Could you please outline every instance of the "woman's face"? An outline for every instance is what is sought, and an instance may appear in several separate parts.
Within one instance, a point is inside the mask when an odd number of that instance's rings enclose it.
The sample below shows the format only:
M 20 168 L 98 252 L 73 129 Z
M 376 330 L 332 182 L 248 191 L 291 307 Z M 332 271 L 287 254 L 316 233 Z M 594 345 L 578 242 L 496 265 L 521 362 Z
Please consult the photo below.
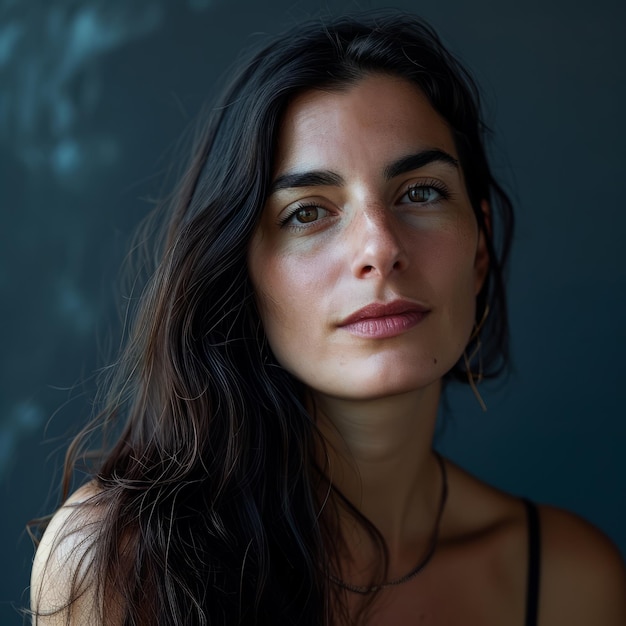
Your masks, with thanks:
M 277 360 L 312 391 L 346 399 L 366 399 L 401 393 L 427 386 L 441 378 L 459 360 L 472 330 L 476 298 L 489 264 L 484 242 L 468 198 L 452 135 L 446 123 L 414 85 L 399 78 L 373 74 L 342 91 L 311 90 L 295 98 L 286 111 L 278 138 L 276 167 L 271 192 L 248 250 L 249 269 L 266 335 Z

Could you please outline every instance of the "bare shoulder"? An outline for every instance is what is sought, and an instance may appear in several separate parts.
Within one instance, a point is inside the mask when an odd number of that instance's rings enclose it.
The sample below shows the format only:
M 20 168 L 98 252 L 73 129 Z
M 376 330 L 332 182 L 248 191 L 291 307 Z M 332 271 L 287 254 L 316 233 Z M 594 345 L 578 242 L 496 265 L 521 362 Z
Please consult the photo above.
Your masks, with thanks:
M 55 514 L 48 525 L 42 537 L 34 558 L 31 576 L 31 610 L 33 614 L 33 624 L 40 626 L 54 626 L 62 624 L 97 624 L 102 622 L 97 617 L 96 603 L 89 577 L 89 563 L 93 538 L 98 525 L 98 513 L 96 507 L 86 506 L 100 492 L 94 483 L 90 483 L 77 490 Z M 70 598 L 79 598 L 71 604 Z
M 541 577 L 540 623 L 546 625 L 567 623 L 572 626 L 593 624 L 597 626 L 624 626 L 626 622 L 626 570 L 619 552 L 611 540 L 597 528 L 575 515 L 551 506 L 540 506 L 542 545 L 542 568 Z
M 541 559 L 539 613 L 539 626 L 626 626 L 626 570 L 624 562 L 614 543 L 601 531 L 578 516 L 556 507 L 540 505 Z M 507 584 L 506 588 L 515 590 L 510 595 L 502 594 L 506 605 L 519 607 L 509 613 L 516 616 L 524 610 L 527 589 L 526 568 L 528 557 L 528 527 L 526 511 L 520 499 L 490 486 L 449 462 L 451 516 L 448 520 L 448 532 L 453 536 L 476 536 L 484 539 L 478 545 L 484 555 L 491 548 L 501 566 L 498 571 L 505 573 L 498 580 Z

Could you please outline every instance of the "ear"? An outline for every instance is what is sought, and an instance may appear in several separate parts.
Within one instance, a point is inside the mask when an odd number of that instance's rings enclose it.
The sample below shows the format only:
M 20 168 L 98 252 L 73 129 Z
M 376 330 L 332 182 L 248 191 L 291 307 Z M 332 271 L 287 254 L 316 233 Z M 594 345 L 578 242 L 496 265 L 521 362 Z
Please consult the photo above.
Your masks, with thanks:
M 484 227 L 479 230 L 477 246 L 474 265 L 475 285 L 475 294 L 477 295 L 481 290 L 488 272 L 490 263 L 489 254 L 486 242 L 486 238 L 491 236 L 491 216 L 489 204 L 485 199 L 481 203 L 481 211 L 483 215 L 483 221 Z

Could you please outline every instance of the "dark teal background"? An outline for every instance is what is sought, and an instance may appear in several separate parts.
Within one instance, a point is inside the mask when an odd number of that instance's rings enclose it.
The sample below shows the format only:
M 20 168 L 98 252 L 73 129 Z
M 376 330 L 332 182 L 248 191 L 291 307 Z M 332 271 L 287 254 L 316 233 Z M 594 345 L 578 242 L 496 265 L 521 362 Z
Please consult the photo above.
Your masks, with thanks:
M 174 157 L 171 148 L 239 50 L 306 17 L 385 5 L 378 2 L 341 3 L 174 0 L 0 0 L 0 483 L 3 513 L 0 517 L 0 625 L 22 622 L 13 607 L 26 605 L 32 547 L 23 527 L 28 519 L 50 511 L 57 504 L 59 467 L 68 438 L 90 415 L 94 373 L 119 340 L 118 275 L 133 228 L 151 207 L 150 199 L 162 192 L 163 173 Z M 626 121 L 626 3 L 617 0 L 530 2 L 434 0 L 394 3 L 428 18 L 455 52 L 471 67 L 484 89 L 486 116 L 494 130 L 493 167 L 516 199 L 518 226 L 509 278 L 514 370 L 506 384 L 484 388 L 489 411 L 483 414 L 467 388 L 450 393 L 451 416 L 439 444 L 454 460 L 501 488 L 578 512 L 608 533 L 626 555 L 626 413 L 624 409 L 626 269 Z

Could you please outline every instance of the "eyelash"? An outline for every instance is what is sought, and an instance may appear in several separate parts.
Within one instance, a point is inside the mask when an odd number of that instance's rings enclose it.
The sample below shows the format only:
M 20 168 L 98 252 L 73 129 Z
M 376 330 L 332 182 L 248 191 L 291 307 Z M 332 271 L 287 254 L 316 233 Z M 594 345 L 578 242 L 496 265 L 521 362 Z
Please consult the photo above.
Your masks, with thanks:
M 446 200 L 450 199 L 451 195 L 450 191 L 446 185 L 440 181 L 435 179 L 430 179 L 413 184 L 408 187 L 402 197 L 403 197 L 410 193 L 412 190 L 426 188 L 434 189 L 441 197 L 440 199 Z M 423 203 L 427 204 L 428 202 Z
M 279 220 L 279 225 L 281 228 L 287 226 L 293 217 L 300 211 L 307 208 L 313 208 L 325 210 L 324 208 L 317 203 L 313 202 L 303 202 L 297 204 L 287 215 Z M 304 224 L 298 225 L 294 224 L 292 225 L 296 228 L 303 228 L 307 226 Z

